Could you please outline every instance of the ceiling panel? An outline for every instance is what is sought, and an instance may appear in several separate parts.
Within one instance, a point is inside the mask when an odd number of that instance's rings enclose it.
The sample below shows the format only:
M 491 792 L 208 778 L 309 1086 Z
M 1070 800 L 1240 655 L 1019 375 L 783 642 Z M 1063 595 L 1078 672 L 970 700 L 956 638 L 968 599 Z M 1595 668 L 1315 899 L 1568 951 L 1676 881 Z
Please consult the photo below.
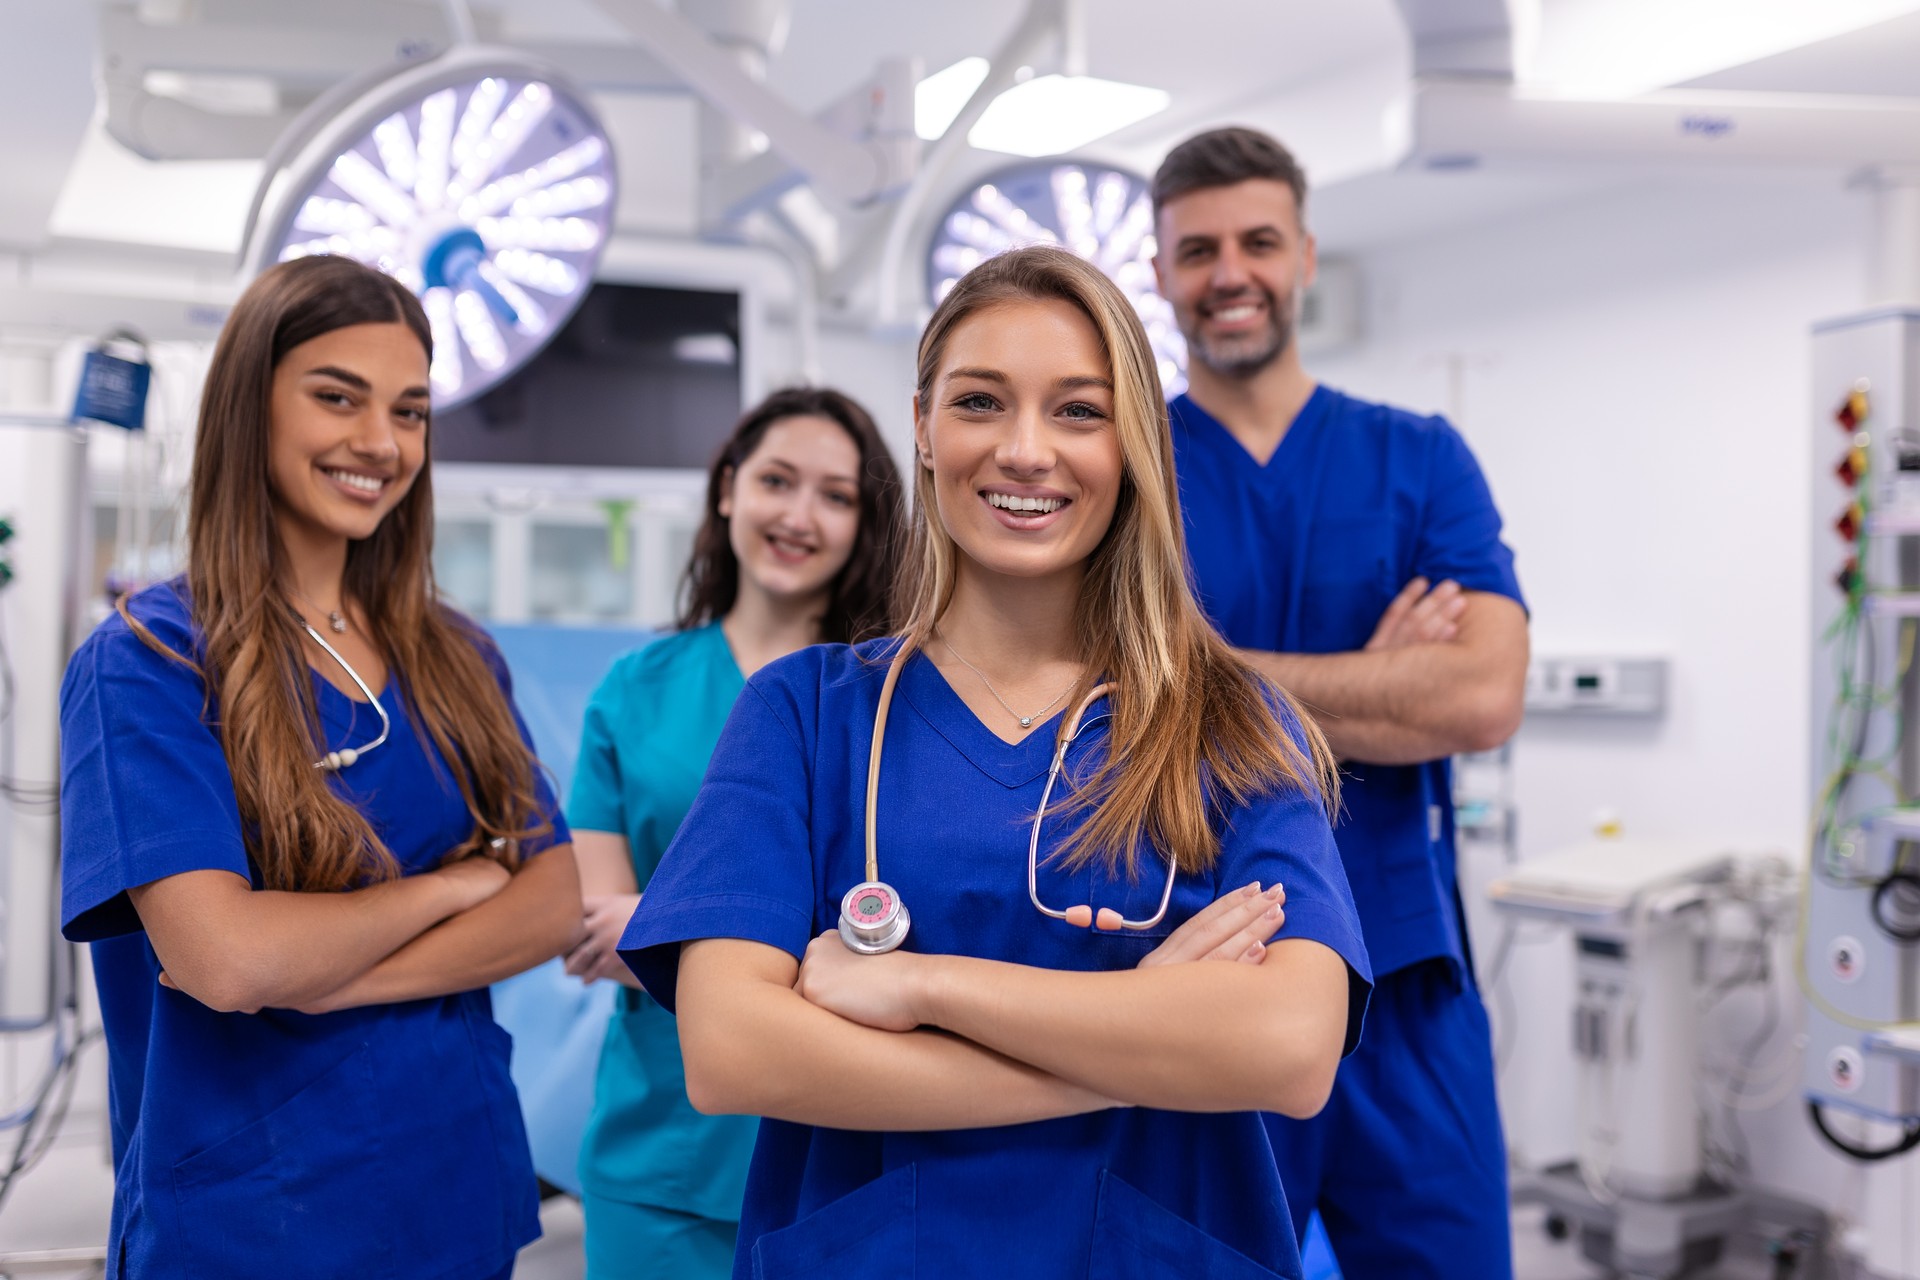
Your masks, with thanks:
M 1088 71 L 1095 75 L 1167 89 L 1175 95 L 1177 109 L 1198 108 L 1210 101 L 1279 89 L 1384 51 L 1404 48 L 1405 38 L 1392 0 L 1186 0 L 1085 0 Z M 1025 12 L 1025 0 L 971 0 L 966 4 L 902 3 L 898 0 L 795 0 L 787 43 L 769 67 L 769 80 L 798 103 L 817 106 L 839 95 L 885 56 L 918 53 L 931 72 L 969 55 L 989 55 Z
M 1914 13 L 1688 81 L 1686 87 L 1729 90 L 1908 96 L 1920 97 L 1920 13 Z
M 0 140 L 0 246 L 30 248 L 47 238 L 49 219 L 94 109 L 93 67 L 94 15 L 91 5 L 76 2 L 44 3 L 6 1 L 0 7 L 5 36 L 0 42 L 0 118 L 7 122 Z

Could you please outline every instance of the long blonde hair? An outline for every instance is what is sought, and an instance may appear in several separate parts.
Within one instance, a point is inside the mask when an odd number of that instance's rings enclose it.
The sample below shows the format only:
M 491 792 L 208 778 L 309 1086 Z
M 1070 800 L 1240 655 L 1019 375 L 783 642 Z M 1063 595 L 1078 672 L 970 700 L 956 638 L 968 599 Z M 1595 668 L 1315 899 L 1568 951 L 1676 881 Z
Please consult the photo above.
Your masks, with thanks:
M 327 751 L 300 625 L 285 594 L 286 556 L 277 532 L 268 469 L 273 371 L 292 348 L 333 330 L 365 323 L 403 323 L 430 357 L 433 335 L 421 306 L 405 286 L 346 257 L 311 255 L 269 268 L 241 295 L 217 342 L 202 398 L 190 484 L 187 581 L 199 653 L 177 654 L 119 603 L 120 614 L 144 643 L 200 672 L 232 779 L 248 852 L 268 889 L 332 891 L 398 877 L 400 865 L 361 811 L 335 793 L 313 761 Z M 481 628 L 438 599 L 431 563 L 432 497 L 429 465 L 425 460 L 410 490 L 370 537 L 348 544 L 344 591 L 361 605 L 436 769 L 451 777 L 474 823 L 469 836 L 448 858 L 486 851 L 510 867 L 518 863 L 517 842 L 552 830 L 539 807 L 534 761 L 489 664 L 499 657 Z
M 951 336 L 963 322 L 988 308 L 1026 300 L 1060 300 L 1077 308 L 1094 326 L 1111 365 L 1122 478 L 1110 527 L 1088 563 L 1075 616 L 1087 673 L 1072 697 L 1081 698 L 1098 680 L 1116 683 L 1106 761 L 1066 804 L 1092 813 L 1058 855 L 1072 867 L 1100 858 L 1110 870 L 1137 871 L 1137 848 L 1144 839 L 1189 873 L 1207 870 L 1218 856 L 1222 813 L 1259 796 L 1291 790 L 1317 795 L 1330 814 L 1338 809 L 1337 767 L 1320 731 L 1289 697 L 1245 664 L 1207 622 L 1190 590 L 1167 412 L 1149 342 L 1130 303 L 1101 271 L 1065 249 L 1039 246 L 1006 252 L 974 268 L 954 286 L 931 316 L 919 345 L 916 394 L 923 421 L 931 414 L 934 388 Z M 911 550 L 903 564 L 896 630 L 914 647 L 926 643 L 953 596 L 960 550 L 937 517 L 932 473 L 923 465 L 916 468 Z M 1300 743 L 1288 730 L 1287 720 L 1297 722 Z

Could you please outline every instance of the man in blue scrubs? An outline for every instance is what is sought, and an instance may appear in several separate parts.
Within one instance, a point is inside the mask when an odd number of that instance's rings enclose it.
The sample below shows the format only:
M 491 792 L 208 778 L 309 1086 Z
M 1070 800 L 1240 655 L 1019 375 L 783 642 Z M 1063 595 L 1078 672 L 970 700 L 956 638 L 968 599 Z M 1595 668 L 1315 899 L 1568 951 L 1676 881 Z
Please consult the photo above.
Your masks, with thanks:
M 1200 134 L 1174 149 L 1155 176 L 1156 273 L 1189 345 L 1189 391 L 1169 406 L 1191 565 L 1203 606 L 1226 637 L 1311 710 L 1344 763 L 1344 812 L 1336 832 L 1378 981 L 1362 1045 L 1342 1066 L 1331 1103 L 1314 1121 L 1268 1120 L 1297 1231 L 1317 1205 L 1346 1280 L 1495 1279 L 1512 1274 L 1504 1153 L 1487 1021 L 1470 968 L 1457 887 L 1448 757 L 1497 746 L 1518 727 L 1528 647 L 1526 611 L 1490 491 L 1464 440 L 1443 420 L 1357 399 L 1316 383 L 1303 368 L 1293 335 L 1299 299 L 1315 273 L 1314 241 L 1304 227 L 1305 178 L 1290 153 L 1267 135 L 1239 127 Z

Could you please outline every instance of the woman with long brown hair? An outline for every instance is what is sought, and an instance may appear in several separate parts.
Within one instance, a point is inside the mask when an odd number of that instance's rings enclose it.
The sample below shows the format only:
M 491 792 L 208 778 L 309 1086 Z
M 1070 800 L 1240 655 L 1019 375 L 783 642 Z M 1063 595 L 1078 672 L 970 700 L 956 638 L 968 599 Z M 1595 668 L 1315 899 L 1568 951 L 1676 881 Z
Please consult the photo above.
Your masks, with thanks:
M 592 696 L 567 809 L 577 842 L 587 930 L 566 966 L 586 981 L 613 980 L 624 985 L 603 1045 L 580 1158 L 588 1280 L 671 1276 L 681 1280 L 727 1275 L 731 1266 L 748 1161 L 757 1128 L 753 1117 L 698 1115 L 686 1098 L 674 1019 L 646 994 L 615 952 L 621 933 L 693 798 L 719 735 L 747 677 L 769 662 L 812 643 L 859 641 L 884 630 L 905 511 L 898 473 L 869 414 L 851 398 L 830 388 L 789 388 L 774 392 L 744 415 L 711 464 L 705 517 L 688 563 L 678 630 L 619 660 Z
M 313 257 L 270 268 L 240 298 L 217 344 L 202 400 L 189 498 L 188 572 L 123 602 L 72 658 L 62 690 L 62 911 L 67 937 L 92 942 L 109 1054 L 116 1174 L 107 1274 L 111 1277 L 490 1277 L 510 1272 L 515 1250 L 538 1235 L 536 1182 L 508 1067 L 508 1039 L 491 1018 L 486 986 L 566 950 L 579 928 L 578 885 L 568 833 L 529 747 L 498 653 L 477 626 L 437 599 L 431 568 L 429 323 L 405 286 L 342 257 Z
M 1284 693 L 1264 683 L 1208 626 L 1189 591 L 1163 402 L 1147 337 L 1123 294 L 1095 268 L 1062 249 L 1029 248 L 988 260 L 960 281 L 934 312 L 918 349 L 915 540 L 894 639 L 808 649 L 764 667 L 741 694 L 699 795 L 621 943 L 648 992 L 678 1012 L 689 1096 L 701 1110 L 764 1115 L 742 1218 L 735 1276 L 871 1275 L 1038 1277 L 1299 1276 L 1298 1252 L 1260 1111 L 1308 1116 L 1325 1103 L 1339 1058 L 1355 1044 L 1370 982 L 1354 909 L 1327 823 L 1338 792 L 1325 743 Z

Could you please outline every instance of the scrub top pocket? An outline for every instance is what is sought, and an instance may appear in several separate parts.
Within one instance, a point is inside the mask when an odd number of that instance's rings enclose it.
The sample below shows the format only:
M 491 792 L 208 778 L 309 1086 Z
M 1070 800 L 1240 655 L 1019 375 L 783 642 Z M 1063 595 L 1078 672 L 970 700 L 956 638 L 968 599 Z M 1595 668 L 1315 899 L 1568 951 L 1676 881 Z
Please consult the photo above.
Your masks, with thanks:
M 907 1164 L 834 1201 L 789 1226 L 761 1235 L 752 1246 L 753 1277 L 758 1280 L 909 1280 L 916 1272 L 917 1170 Z
M 342 1103 L 371 1101 L 374 1087 L 369 1048 L 364 1044 L 274 1110 L 213 1145 L 177 1162 L 172 1171 L 183 1245 L 193 1275 L 216 1277 L 231 1274 L 222 1268 L 234 1258 L 274 1258 L 280 1280 L 327 1280 L 344 1275 L 389 1276 L 386 1233 L 367 1221 L 368 1208 L 379 1209 L 366 1178 L 366 1144 L 352 1137 Z M 315 1240 L 329 1240 L 332 1246 L 323 1253 L 312 1248 Z
M 506 1067 L 510 1038 L 482 1013 L 453 1007 L 422 1017 L 415 1042 L 431 1049 L 400 1064 L 382 1058 L 395 1040 L 377 1034 L 266 1115 L 173 1167 L 178 1219 L 189 1274 L 209 1280 L 258 1276 L 256 1268 L 233 1272 L 234 1259 L 273 1259 L 276 1280 L 420 1280 L 424 1277 L 475 1275 L 496 1270 L 537 1211 L 537 1193 L 525 1155 L 526 1140 Z M 493 1158 L 451 1155 L 452 1150 L 489 1153 Z
M 1090 1280 L 1162 1280 L 1170 1275 L 1199 1280 L 1302 1280 L 1300 1271 L 1276 1272 L 1245 1256 L 1156 1202 L 1108 1170 L 1102 1170 L 1088 1276 Z

